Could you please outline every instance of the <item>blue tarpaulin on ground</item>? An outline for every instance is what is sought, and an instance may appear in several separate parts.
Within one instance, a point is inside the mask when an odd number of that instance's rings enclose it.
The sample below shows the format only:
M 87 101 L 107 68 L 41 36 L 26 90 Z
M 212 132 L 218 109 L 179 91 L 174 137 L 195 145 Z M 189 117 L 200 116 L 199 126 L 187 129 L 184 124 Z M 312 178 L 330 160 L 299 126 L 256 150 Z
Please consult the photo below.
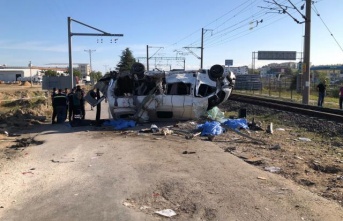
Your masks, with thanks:
M 225 128 L 222 127 L 220 122 L 216 121 L 212 121 L 210 122 L 206 122 L 203 124 L 201 124 L 197 125 L 197 129 L 203 130 L 201 132 L 201 136 L 215 135 L 219 135 L 225 132 Z M 239 118 L 241 119 L 229 119 L 225 120 L 223 124 L 235 130 L 238 130 L 242 128 L 246 129 L 250 129 L 249 128 L 247 124 L 247 119 L 243 118 Z
M 127 128 L 134 127 L 136 126 L 136 122 L 132 120 L 129 120 L 120 119 L 116 120 L 112 120 L 106 121 L 103 123 L 103 126 L 111 126 L 118 130 L 126 129 Z
M 220 124 L 220 122 L 214 121 L 210 122 L 206 122 L 203 124 L 198 125 L 197 128 L 202 130 L 201 135 L 202 136 L 214 135 L 218 135 L 223 133 L 223 129 Z
M 245 129 L 249 129 L 249 128 L 247 124 L 247 119 L 243 118 L 238 118 L 240 119 L 230 119 L 226 120 L 223 124 L 235 130 L 237 130 L 241 128 Z

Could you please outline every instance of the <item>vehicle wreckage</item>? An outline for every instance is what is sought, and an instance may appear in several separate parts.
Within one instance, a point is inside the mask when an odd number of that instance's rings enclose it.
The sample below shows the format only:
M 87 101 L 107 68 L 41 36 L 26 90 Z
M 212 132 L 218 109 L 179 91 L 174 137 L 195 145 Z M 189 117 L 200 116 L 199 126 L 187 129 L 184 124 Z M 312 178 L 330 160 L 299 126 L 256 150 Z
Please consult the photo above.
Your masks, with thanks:
M 97 100 L 92 98 L 88 92 L 85 98 L 87 102 L 94 106 L 106 98 L 107 100 L 112 117 L 116 119 L 122 118 L 131 119 L 142 122 L 171 119 L 186 120 L 197 119 L 214 107 L 228 100 L 235 84 L 235 76 L 232 72 L 224 70 L 223 66 L 219 65 L 213 65 L 208 71 L 207 69 L 188 71 L 182 70 L 160 71 L 161 70 L 145 71 L 144 65 L 140 63 L 134 63 L 131 68 L 130 72 L 126 72 L 120 73 L 112 71 L 104 76 L 94 85 L 94 89 L 98 89 L 103 95 L 102 99 Z

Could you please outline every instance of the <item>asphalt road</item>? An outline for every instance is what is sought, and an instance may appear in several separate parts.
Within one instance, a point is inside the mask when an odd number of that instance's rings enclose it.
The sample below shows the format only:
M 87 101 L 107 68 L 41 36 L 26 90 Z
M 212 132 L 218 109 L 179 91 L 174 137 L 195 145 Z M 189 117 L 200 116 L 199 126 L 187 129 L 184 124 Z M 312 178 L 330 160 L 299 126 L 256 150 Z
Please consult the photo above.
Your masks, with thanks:
M 201 139 L 186 140 L 181 136 L 153 136 L 149 134 L 125 133 L 115 132 L 113 128 L 91 126 L 71 127 L 67 123 L 60 125 L 41 125 L 30 131 L 23 131 L 23 136 L 36 136 L 35 139 L 44 142 L 43 144 L 22 149 L 18 157 L 8 160 L 0 171 L 0 220 L 16 221 L 29 220 L 35 221 L 56 220 L 112 220 L 119 221 L 162 220 L 167 219 L 153 212 L 164 209 L 172 209 L 178 214 L 170 220 L 343 220 L 343 210 L 339 205 L 314 194 L 275 173 L 263 171 L 222 150 L 212 142 L 207 142 Z M 91 112 L 87 106 L 86 119 L 95 119 L 95 110 Z M 102 106 L 102 119 L 110 118 L 105 104 Z M 184 150 L 196 152 L 193 154 L 182 154 Z M 148 127 L 151 125 L 143 125 L 140 127 Z

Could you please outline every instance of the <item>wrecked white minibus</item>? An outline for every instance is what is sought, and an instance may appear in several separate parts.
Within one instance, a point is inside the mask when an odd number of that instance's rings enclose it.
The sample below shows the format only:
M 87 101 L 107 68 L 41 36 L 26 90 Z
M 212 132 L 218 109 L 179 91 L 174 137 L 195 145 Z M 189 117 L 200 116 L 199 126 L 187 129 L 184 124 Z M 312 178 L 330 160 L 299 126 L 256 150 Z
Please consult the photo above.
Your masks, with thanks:
M 140 63 L 134 63 L 129 73 L 118 73 L 113 71 L 101 78 L 93 88 L 100 90 L 108 102 L 111 114 L 114 119 L 124 118 L 133 119 L 139 122 L 143 122 L 169 119 L 178 120 L 186 120 L 197 119 L 209 110 L 228 99 L 235 85 L 235 76 L 231 71 L 224 72 L 223 66 L 219 65 L 212 66 L 210 70 L 179 71 L 145 71 L 144 65 Z M 98 101 L 94 100 L 87 94 L 86 99 L 92 106 L 96 105 Z

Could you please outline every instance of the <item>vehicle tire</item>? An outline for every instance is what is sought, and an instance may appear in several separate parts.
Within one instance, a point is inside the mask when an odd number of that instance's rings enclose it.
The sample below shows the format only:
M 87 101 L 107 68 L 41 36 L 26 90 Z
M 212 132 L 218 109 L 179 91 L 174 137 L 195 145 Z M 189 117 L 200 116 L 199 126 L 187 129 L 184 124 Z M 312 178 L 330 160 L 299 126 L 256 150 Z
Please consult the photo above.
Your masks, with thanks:
M 224 69 L 221 65 L 214 65 L 210 68 L 209 75 L 210 79 L 215 80 L 219 79 L 223 77 Z
M 133 76 L 137 76 L 137 77 L 139 80 L 144 78 L 145 66 L 141 63 L 134 63 L 132 66 L 130 71 Z

